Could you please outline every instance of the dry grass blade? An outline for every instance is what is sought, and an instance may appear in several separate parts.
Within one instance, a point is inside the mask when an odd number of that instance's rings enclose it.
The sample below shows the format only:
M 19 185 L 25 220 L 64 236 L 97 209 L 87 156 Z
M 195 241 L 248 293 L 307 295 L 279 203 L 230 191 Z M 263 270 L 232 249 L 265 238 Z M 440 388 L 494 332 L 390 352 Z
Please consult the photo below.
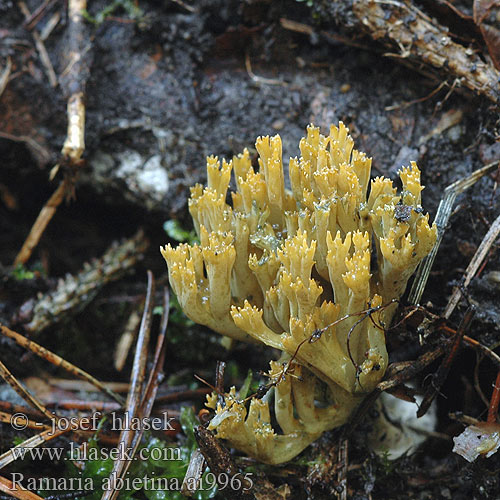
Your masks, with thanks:
M 435 244 L 432 250 L 426 258 L 421 262 L 414 279 L 413 284 L 408 297 L 408 303 L 413 304 L 419 304 L 437 253 L 450 217 L 457 196 L 470 187 L 482 177 L 487 174 L 495 170 L 500 162 L 497 160 L 477 170 L 467 177 L 453 183 L 446 188 L 442 199 L 439 205 L 435 220 L 438 230 L 438 236 Z
M 117 371 L 122 371 L 136 335 L 139 327 L 141 318 L 138 311 L 134 310 L 130 315 L 124 330 L 117 344 L 114 355 L 114 366 Z M 143 308 L 143 301 L 139 306 Z
M 57 417 L 46 408 L 41 401 L 29 392 L 11 373 L 4 364 L 0 360 L 0 375 L 16 392 L 19 395 L 32 406 L 41 412 L 47 419 L 52 420 Z
M 70 429 L 56 430 L 51 428 L 31 437 L 0 455 L 0 469 L 1 469 L 19 458 L 20 455 L 14 450 L 24 450 L 36 447 L 61 435 L 70 431 Z
M 20 500 L 44 500 L 43 498 L 27 490 L 23 489 L 21 490 L 17 489 L 13 482 L 6 478 L 0 476 L 0 491 Z
M 144 384 L 151 324 L 154 299 L 154 279 L 151 271 L 148 271 L 148 285 L 144 311 L 139 332 L 131 377 L 130 387 L 125 410 L 131 420 L 139 416 Z M 102 500 L 112 500 L 116 499 L 120 491 L 117 487 L 118 481 L 126 471 L 129 465 L 124 458 L 120 458 L 114 462 L 112 471 L 109 477 L 110 483 L 110 487 L 103 493 Z M 125 429 L 120 433 L 119 445 L 128 450 L 131 448 L 136 434 L 143 434 L 140 430 Z M 138 443 L 140 437 L 135 441 Z
M 0 330 L 3 335 L 12 339 L 19 345 L 27 349 L 44 359 L 57 366 L 59 366 L 70 373 L 90 383 L 119 403 L 124 405 L 124 398 L 114 392 L 106 387 L 99 381 L 83 370 L 67 361 L 61 357 L 38 344 L 30 340 L 5 326 L 0 324 Z
M 449 318 L 454 310 L 460 299 L 463 289 L 467 287 L 479 269 L 490 248 L 500 234 L 500 216 L 498 216 L 492 224 L 468 266 L 466 272 L 462 287 L 455 287 L 444 312 L 444 317 Z
M 152 369 L 144 392 L 141 405 L 138 412 L 141 420 L 148 419 L 152 411 L 158 387 L 163 376 L 162 369 L 165 357 L 166 339 L 166 333 L 168 324 L 169 310 L 169 293 L 166 287 L 164 293 L 163 308 L 163 312 L 160 331 L 157 341 Z M 132 450 L 132 457 L 136 452 L 144 431 L 140 430 L 134 434 L 131 446 Z M 124 467 L 122 471 L 122 475 L 126 474 L 130 465 L 130 461 L 124 462 Z

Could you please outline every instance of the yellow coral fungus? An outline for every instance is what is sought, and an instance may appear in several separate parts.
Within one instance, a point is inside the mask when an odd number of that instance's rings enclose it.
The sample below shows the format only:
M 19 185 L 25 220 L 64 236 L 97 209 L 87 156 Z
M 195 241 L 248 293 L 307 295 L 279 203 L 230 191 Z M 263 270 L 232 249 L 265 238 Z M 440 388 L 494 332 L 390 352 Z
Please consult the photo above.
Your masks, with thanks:
M 403 191 L 399 195 L 390 180 L 378 177 L 370 182 L 371 159 L 356 149 L 345 125 L 341 123 L 324 137 L 316 127 L 310 126 L 300 144 L 301 157 L 289 159 L 290 190 L 285 187 L 280 136 L 258 138 L 259 170 L 253 168 L 248 151 L 221 166 L 216 156 L 207 159 L 208 185 L 193 187 L 189 207 L 201 244 L 191 246 L 183 244 L 174 249 L 169 245 L 161 249 L 168 266 L 170 282 L 185 313 L 193 320 L 233 339 L 263 343 L 282 352 L 279 362 L 271 361 L 269 391 L 260 399 L 254 396 L 248 406 L 237 398 L 234 387 L 218 404 L 216 397 L 209 397 L 207 405 L 216 411 L 209 427 L 236 448 L 266 463 L 280 463 L 293 458 L 324 431 L 343 424 L 364 396 L 374 388 L 383 376 L 388 362 L 384 329 L 390 324 L 396 305 L 392 302 L 403 294 L 408 280 L 423 257 L 429 253 L 436 239 L 436 227 L 430 225 L 421 207 L 420 171 L 414 162 L 400 171 Z M 225 202 L 232 168 L 235 174 L 236 192 L 232 192 L 232 207 Z M 272 398 L 278 430 L 272 427 L 270 405 Z

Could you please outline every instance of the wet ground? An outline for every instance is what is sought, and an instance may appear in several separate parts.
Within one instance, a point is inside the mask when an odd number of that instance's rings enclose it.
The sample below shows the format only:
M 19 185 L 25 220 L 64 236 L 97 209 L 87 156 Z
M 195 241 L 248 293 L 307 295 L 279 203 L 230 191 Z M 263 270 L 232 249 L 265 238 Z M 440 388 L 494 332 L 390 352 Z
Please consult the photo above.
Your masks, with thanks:
M 191 227 L 186 205 L 191 185 L 205 180 L 205 157 L 209 154 L 229 157 L 253 146 L 256 136 L 280 133 L 285 157 L 298 155 L 298 142 L 309 122 L 324 128 L 341 120 L 349 126 L 357 147 L 373 158 L 373 174 L 395 177 L 399 167 L 414 159 L 422 170 L 424 207 L 434 216 L 445 186 L 500 157 L 497 116 L 489 102 L 459 91 L 446 98 L 447 88 L 423 101 L 439 84 L 385 56 L 372 40 L 359 39 L 363 49 L 345 45 L 329 35 L 341 34 L 338 28 L 313 16 L 305 2 L 284 1 L 274 2 L 200 1 L 193 13 L 181 3 L 143 2 L 137 19 L 121 8 L 100 25 L 90 26 L 92 64 L 87 89 L 86 149 L 75 201 L 61 206 L 27 267 L 40 263 L 48 273 L 48 279 L 32 280 L 2 293 L 1 320 L 8 323 L 17 307 L 37 291 L 52 285 L 55 278 L 78 271 L 84 261 L 100 255 L 114 239 L 130 236 L 142 225 L 152 243 L 143 263 L 129 277 L 108 287 L 76 321 L 40 336 L 38 341 L 79 363 L 98 377 L 126 379 L 108 364 L 112 349 L 131 309 L 126 301 L 116 306 L 117 297 L 134 297 L 144 291 L 146 267 L 152 269 L 160 280 L 166 272 L 157 248 L 168 240 L 162 226 L 166 219 L 177 218 L 185 228 Z M 59 90 L 50 87 L 29 33 L 21 25 L 24 17 L 11 2 L 0 2 L 0 54 L 5 62 L 10 55 L 17 72 L 0 98 L 0 131 L 29 139 L 20 142 L 0 137 L 2 201 L 0 205 L 0 263 L 5 267 L 12 262 L 40 208 L 55 188 L 48 180 L 48 172 L 56 160 L 66 134 L 65 98 Z M 417 454 L 385 467 L 368 453 L 362 439 L 353 438 L 348 457 L 353 468 L 348 477 L 353 498 L 498 498 L 498 456 L 470 465 L 451 452 L 451 441 L 431 438 Z M 458 199 L 422 302 L 439 315 L 487 230 L 500 212 L 499 198 L 494 176 L 487 176 Z M 483 420 L 487 409 L 474 388 L 475 353 L 462 351 L 439 398 L 439 433 L 460 433 L 460 427 L 447 418 L 448 411 L 460 411 Z M 467 290 L 478 311 L 469 335 L 493 347 L 500 340 L 500 286 L 496 277 L 500 267 L 498 246 L 493 245 L 480 277 Z M 171 374 L 194 370 L 211 378 L 216 358 L 229 356 L 196 327 L 189 327 L 189 339 L 206 338 L 207 350 L 193 354 L 183 341 L 168 360 Z M 61 70 L 65 46 L 64 19 L 45 43 L 57 75 Z M 488 398 L 496 370 L 485 360 L 479 365 L 479 383 Z M 237 349 L 234 357 L 240 374 L 245 374 L 253 355 Z M 311 28 L 306 34 L 291 30 L 283 19 L 304 23 Z M 294 478 L 294 499 L 304 495 L 303 478 Z M 34 368 L 22 360 L 16 374 L 23 376 Z M 91 3 L 90 15 L 96 17 L 106 2 Z M 454 313 L 451 324 L 456 326 L 463 314 L 463 306 Z M 318 487 L 312 490 L 313 499 L 328 495 Z M 27 2 L 32 12 L 36 2 Z

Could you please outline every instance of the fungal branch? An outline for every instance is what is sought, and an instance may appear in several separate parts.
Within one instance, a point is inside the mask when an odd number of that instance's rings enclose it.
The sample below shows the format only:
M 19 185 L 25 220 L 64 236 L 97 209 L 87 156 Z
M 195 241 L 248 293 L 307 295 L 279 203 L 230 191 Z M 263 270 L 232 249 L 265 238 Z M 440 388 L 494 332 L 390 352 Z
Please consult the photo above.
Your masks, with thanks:
M 233 339 L 261 343 L 281 351 L 280 359 L 270 363 L 268 391 L 251 398 L 249 405 L 237 399 L 235 387 L 222 397 L 213 394 L 206 404 L 216 412 L 209 427 L 236 448 L 266 463 L 280 463 L 291 459 L 326 430 L 342 425 L 360 402 L 382 379 L 388 362 L 384 330 L 390 323 L 399 299 L 418 264 L 430 251 L 436 239 L 436 227 L 431 225 L 421 206 L 420 171 L 414 162 L 400 171 L 403 188 L 399 195 L 390 180 L 378 177 L 370 182 L 371 159 L 356 149 L 346 127 L 341 123 L 325 136 L 315 127 L 309 125 L 306 136 L 299 143 L 301 158 L 292 158 L 289 165 L 290 191 L 285 186 L 280 136 L 258 138 L 256 145 L 259 156 L 259 170 L 253 168 L 248 151 L 221 165 L 216 156 L 207 159 L 208 186 L 197 185 L 192 189 L 189 207 L 200 241 L 199 245 L 180 244 L 176 249 L 168 245 L 160 250 L 168 265 L 170 283 L 184 311 L 191 319 Z M 231 192 L 232 206 L 225 202 L 232 169 L 235 176 L 236 192 Z M 271 405 L 279 427 L 276 431 L 271 424 Z

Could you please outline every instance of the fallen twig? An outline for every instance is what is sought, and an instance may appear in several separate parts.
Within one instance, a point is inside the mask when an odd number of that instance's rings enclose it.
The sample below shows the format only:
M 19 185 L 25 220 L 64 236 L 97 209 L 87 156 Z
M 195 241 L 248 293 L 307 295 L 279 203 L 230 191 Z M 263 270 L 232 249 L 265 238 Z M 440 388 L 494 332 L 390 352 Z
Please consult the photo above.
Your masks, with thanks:
M 4 477 L 0 477 L 0 491 L 20 500 L 43 500 L 43 498 L 29 491 L 24 489 L 20 490 L 17 489 L 13 482 L 8 479 Z
M 61 87 L 67 98 L 67 135 L 61 153 L 62 157 L 61 162 L 51 170 L 51 179 L 57 173 L 61 164 L 67 167 L 64 179 L 42 209 L 21 249 L 15 259 L 14 264 L 25 264 L 28 260 L 50 221 L 64 198 L 72 196 L 76 179 L 74 168 L 79 166 L 85 147 L 84 135 L 85 125 L 85 108 L 84 103 L 85 87 L 89 74 L 90 44 L 86 35 L 86 30 L 82 13 L 86 8 L 86 0 L 68 0 L 68 28 L 69 49 L 65 54 L 70 59 L 60 78 Z M 45 49 L 41 39 L 37 32 L 33 30 L 33 37 L 38 41 L 37 46 L 41 55 Z M 19 6 L 27 18 L 31 15 L 21 0 Z M 53 87 L 58 83 L 54 73 L 53 77 L 55 81 Z
M 33 407 L 38 410 L 49 420 L 53 420 L 56 416 L 48 410 L 45 406 L 37 397 L 33 395 L 16 379 L 4 364 L 0 360 L 0 375 L 16 392 L 20 396 Z
M 22 246 L 14 261 L 14 265 L 23 264 L 27 262 L 40 239 L 48 224 L 54 215 L 58 207 L 66 196 L 69 181 L 64 179 L 43 207 L 33 225 L 28 236 Z
M 204 457 L 211 471 L 218 479 L 221 477 L 230 479 L 240 474 L 238 469 L 233 460 L 229 452 L 211 431 L 200 425 L 194 429 L 195 435 L 200 451 Z M 250 492 L 251 486 L 243 477 L 240 483 L 241 489 L 224 489 L 220 491 L 224 498 L 235 499 L 245 499 L 254 497 Z
M 5 89 L 9 80 L 9 78 L 11 71 L 12 66 L 12 62 L 10 57 L 7 57 L 7 63 L 0 76 L 0 98 Z
M 56 290 L 43 295 L 30 309 L 25 306 L 19 316 L 22 320 L 26 329 L 31 332 L 39 332 L 59 322 L 67 320 L 85 308 L 95 297 L 104 285 L 117 279 L 133 267 L 142 257 L 149 244 L 141 229 L 131 238 L 119 244 L 115 242 L 111 247 L 107 249 L 101 258 L 90 263 L 85 263 L 82 271 L 75 275 L 68 275 L 64 280 L 60 280 Z
M 453 80 L 458 79 L 462 85 L 484 96 L 498 105 L 500 95 L 498 83 L 500 74 L 492 65 L 484 61 L 474 50 L 454 42 L 451 37 L 448 29 L 429 17 L 410 1 L 382 0 L 334 0 L 330 5 L 329 10 L 337 23 L 358 34 L 362 31 L 368 34 L 374 39 L 383 43 L 390 50 L 384 55 L 408 62 L 417 70 L 423 64 L 449 77 Z
M 444 314 L 444 318 L 449 318 L 454 310 L 460 299 L 463 289 L 467 288 L 472 279 L 480 267 L 483 260 L 486 256 L 490 248 L 500 234 L 500 215 L 493 223 L 482 241 L 474 256 L 468 265 L 462 287 L 455 287 L 446 307 Z
M 464 336 L 465 332 L 469 327 L 475 313 L 475 309 L 471 306 L 467 311 L 458 328 L 455 334 L 447 354 L 443 360 L 436 373 L 432 377 L 431 382 L 425 393 L 422 401 L 417 412 L 417 416 L 418 418 L 422 416 L 427 412 L 435 397 L 439 392 L 449 372 L 453 360 L 457 353 Z
M 413 361 L 408 361 L 393 363 L 389 366 L 386 372 L 385 379 L 377 385 L 375 389 L 365 398 L 350 420 L 350 425 L 346 426 L 343 432 L 344 437 L 347 438 L 353 431 L 361 420 L 362 417 L 375 402 L 382 392 L 391 390 L 413 378 L 430 364 L 444 354 L 449 344 L 445 342 L 434 349 L 423 354 Z
M 57 366 L 61 367 L 70 373 L 92 384 L 106 394 L 119 403 L 123 405 L 124 401 L 122 397 L 106 387 L 99 381 L 83 370 L 67 361 L 56 354 L 5 326 L 0 324 L 0 330 L 3 335 L 14 340 L 18 344 L 34 353 L 38 356 Z
M 136 336 L 140 323 L 140 316 L 137 310 L 134 309 L 130 315 L 124 330 L 119 340 L 114 353 L 114 366 L 117 371 L 121 371 L 124 366 L 130 349 Z
M 130 388 L 127 399 L 125 411 L 131 420 L 140 416 L 144 393 L 143 391 L 146 371 L 147 356 L 152 318 L 152 314 L 154 302 L 154 279 L 152 273 L 148 270 L 148 287 L 143 315 L 139 332 L 131 377 Z M 110 487 L 102 494 L 102 500 L 114 500 L 120 492 L 118 485 L 118 481 L 126 472 L 130 464 L 130 462 L 121 457 L 114 462 L 109 478 Z M 123 429 L 120 435 L 119 446 L 123 446 L 123 449 L 136 449 L 142 436 L 143 430 Z M 130 454 L 133 456 L 134 452 Z
M 497 421 L 498 410 L 500 401 L 500 371 L 498 371 L 491 398 L 490 405 L 488 411 L 487 423 L 493 423 Z
M 38 32 L 34 28 L 31 33 L 35 42 L 41 61 L 44 67 L 48 77 L 51 87 L 57 87 L 57 77 L 54 70 L 48 54 L 44 44 Z M 21 11 L 25 17 L 27 21 L 31 19 L 32 16 L 25 2 L 21 0 L 18 2 L 18 6 Z

